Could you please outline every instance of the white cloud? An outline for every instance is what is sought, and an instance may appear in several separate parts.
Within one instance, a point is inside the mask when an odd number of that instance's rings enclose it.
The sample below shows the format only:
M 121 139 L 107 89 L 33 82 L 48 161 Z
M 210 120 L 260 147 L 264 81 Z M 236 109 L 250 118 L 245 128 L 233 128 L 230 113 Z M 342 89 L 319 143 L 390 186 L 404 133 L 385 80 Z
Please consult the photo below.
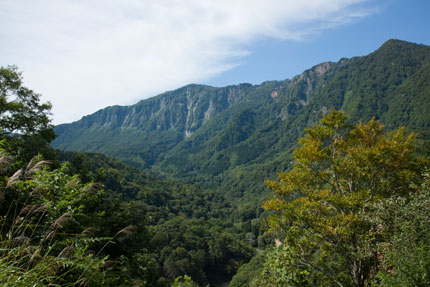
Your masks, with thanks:
M 362 5 L 365 0 L 194 0 L 55 0 L 1 0 L 0 8 L 0 66 L 16 64 L 23 73 L 25 84 L 43 94 L 43 99 L 53 102 L 54 123 L 72 121 L 106 106 L 116 104 L 130 104 L 137 100 L 193 82 L 201 82 L 234 67 L 251 52 L 244 49 L 251 43 L 268 37 L 291 40 L 299 40 L 322 29 L 343 24 L 355 18 L 365 16 L 367 12 Z

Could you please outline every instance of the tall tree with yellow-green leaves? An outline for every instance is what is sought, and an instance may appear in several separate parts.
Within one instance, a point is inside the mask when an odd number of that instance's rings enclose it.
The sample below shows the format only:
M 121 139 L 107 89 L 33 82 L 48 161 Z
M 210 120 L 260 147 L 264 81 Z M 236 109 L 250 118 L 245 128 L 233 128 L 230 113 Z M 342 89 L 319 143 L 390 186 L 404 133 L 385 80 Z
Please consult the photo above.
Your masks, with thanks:
M 406 135 L 404 128 L 391 132 L 384 132 L 384 127 L 374 119 L 354 126 L 348 122 L 348 118 L 342 111 L 330 111 L 313 129 L 307 129 L 306 135 L 298 141 L 301 146 L 294 152 L 295 164 L 292 170 L 279 174 L 279 181 L 267 181 L 266 184 L 274 191 L 274 198 L 264 203 L 264 208 L 276 211 L 270 222 L 272 229 L 277 230 L 281 244 L 268 256 L 263 272 L 253 283 L 263 286 L 368 286 L 370 281 L 374 278 L 381 260 L 378 250 L 382 225 L 371 220 L 371 206 L 379 201 L 392 196 L 407 196 L 416 185 L 421 183 L 425 160 L 415 155 L 414 148 L 415 134 Z

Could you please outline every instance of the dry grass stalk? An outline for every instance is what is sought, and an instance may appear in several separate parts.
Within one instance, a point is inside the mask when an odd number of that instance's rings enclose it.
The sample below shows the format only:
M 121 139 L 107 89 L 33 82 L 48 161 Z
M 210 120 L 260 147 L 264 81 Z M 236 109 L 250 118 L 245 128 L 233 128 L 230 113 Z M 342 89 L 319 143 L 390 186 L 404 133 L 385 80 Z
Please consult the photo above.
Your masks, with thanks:
M 29 195 L 29 198 L 38 198 L 38 197 L 40 198 L 42 194 L 46 192 L 46 187 L 42 185 L 38 186 L 36 186 L 36 188 L 31 191 Z
M 30 167 L 28 165 L 25 174 L 27 176 L 33 174 L 38 171 L 42 170 L 45 167 L 51 164 L 51 161 L 46 160 L 43 160 L 39 161 L 35 164 L 29 168 Z M 29 164 L 32 163 L 31 160 Z
M 23 172 L 21 168 L 20 170 L 16 171 L 8 180 L 6 187 L 9 187 L 16 183 L 19 179 Z
M 66 212 L 57 219 L 51 224 L 50 228 L 62 228 L 64 224 L 72 220 L 72 212 Z
M 57 257 L 60 258 L 60 257 L 65 258 L 69 257 L 69 255 L 70 255 L 73 248 L 72 246 L 66 246 L 58 255 Z
M 80 182 L 81 181 L 77 178 L 75 178 L 73 179 L 66 184 L 66 186 L 74 187 L 78 185 Z
M 51 207 L 53 203 L 52 201 L 47 201 L 49 202 L 45 202 L 42 206 L 38 207 L 35 211 L 35 213 L 43 212 L 43 213 L 47 211 L 49 208 L 50 207 Z
M 30 240 L 31 239 L 25 236 L 18 236 L 13 239 L 13 241 L 16 247 L 16 245 L 23 245 L 29 242 Z
M 37 155 L 33 157 L 28 163 L 25 170 L 27 171 L 31 169 L 37 162 L 41 160 L 41 157 L 38 155 Z
M 33 204 L 35 205 L 28 205 L 22 208 L 22 209 L 20 213 L 20 214 L 24 214 L 33 215 L 40 206 L 37 204 Z
M 45 237 L 43 241 L 49 240 L 53 238 L 54 237 L 56 233 L 56 229 L 55 229 L 51 231 L 50 231 L 46 237 Z
M 114 237 L 115 237 L 121 234 L 129 235 L 133 233 L 137 230 L 137 227 L 133 225 L 130 225 L 126 227 L 117 232 Z
M 85 251 L 84 255 L 87 256 L 95 256 L 96 254 L 97 253 L 93 250 L 89 250 Z
M 133 225 L 130 225 L 122 229 L 115 234 L 113 238 L 121 234 L 131 234 L 137 230 L 137 227 Z M 111 243 L 115 243 L 114 242 L 109 240 L 95 255 L 96 258 L 105 248 L 107 246 Z M 88 269 L 88 266 L 82 273 L 78 279 L 78 283 L 84 275 Z M 86 281 L 85 281 L 86 279 L 83 280 L 80 286 L 84 283 L 85 283 L 83 286 L 86 286 Z
M 94 236 L 96 233 L 97 229 L 94 227 L 89 227 L 82 231 L 82 235 L 83 234 L 90 236 Z
M 97 191 L 103 188 L 103 185 L 99 183 L 92 183 L 87 185 L 82 189 L 83 194 L 84 193 L 93 191 Z
M 12 224 L 11 229 L 12 230 L 17 226 L 18 226 L 25 222 L 25 218 L 21 216 L 17 216 L 19 217 L 14 218 L 14 220 Z
M 80 282 L 79 286 L 87 286 L 87 282 L 88 284 L 87 279 L 84 279 Z
M 10 163 L 11 159 L 9 155 L 3 150 L 1 151 L 0 152 L 0 168 L 4 169 L 3 168 L 3 166 L 8 166 Z
M 40 254 L 41 250 L 39 246 L 32 255 L 28 263 L 29 265 L 33 262 L 34 262 L 35 259 L 40 257 Z

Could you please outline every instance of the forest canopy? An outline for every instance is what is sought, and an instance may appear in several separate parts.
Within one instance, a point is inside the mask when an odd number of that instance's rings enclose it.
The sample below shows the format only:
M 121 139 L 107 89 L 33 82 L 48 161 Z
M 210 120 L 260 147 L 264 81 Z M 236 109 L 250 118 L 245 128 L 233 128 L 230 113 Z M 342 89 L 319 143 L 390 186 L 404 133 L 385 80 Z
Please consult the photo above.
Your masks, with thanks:
M 295 144 L 276 145 L 278 149 L 289 147 L 276 161 L 287 170 L 278 174 L 278 180 L 265 180 L 266 185 L 273 191 L 271 199 L 262 194 L 241 202 L 228 197 L 218 189 L 206 190 L 199 186 L 158 179 L 101 154 L 86 154 L 54 150 L 49 146 L 55 136 L 49 116 L 51 104 L 40 102 L 40 95 L 24 86 L 16 66 L 0 69 L 0 283 L 16 286 L 143 286 L 157 287 L 180 286 L 319 286 L 428 286 L 430 282 L 430 230 L 430 194 L 429 159 L 417 153 L 417 133 L 409 134 L 404 127 L 388 130 L 377 120 L 355 123 L 342 111 L 333 110 L 325 114 L 319 123 L 306 130 L 291 158 L 290 150 Z M 227 166 L 240 161 L 251 152 L 244 140 L 258 119 L 252 110 L 243 110 L 207 148 L 221 149 L 232 143 L 244 144 L 233 161 L 213 153 L 209 161 L 218 169 L 219 164 Z M 209 174 L 195 173 L 214 185 L 240 181 L 240 185 L 230 184 L 229 188 L 240 194 L 246 191 L 253 195 L 259 178 L 278 170 L 271 161 L 264 163 L 265 174 L 249 169 L 234 172 L 234 181 L 219 182 L 222 173 L 214 180 Z M 302 134 L 302 126 L 311 125 L 314 120 L 297 118 L 298 126 L 286 125 L 278 118 L 272 123 L 287 133 L 283 136 Z M 279 142 L 279 137 L 267 138 L 261 135 L 251 148 L 259 151 Z M 263 140 L 268 145 L 263 148 L 259 145 Z M 196 156 L 206 155 L 204 148 Z M 194 152 L 200 149 L 190 145 Z M 311 115 L 318 118 L 319 111 Z M 264 210 L 255 204 L 263 204 Z
M 430 232 L 418 227 L 428 225 L 428 215 L 418 218 L 409 224 L 405 220 L 410 214 L 409 208 L 416 210 L 416 199 L 428 193 L 428 177 L 424 173 L 429 160 L 419 156 L 414 151 L 416 134 L 405 134 L 404 128 L 385 133 L 383 125 L 373 119 L 366 123 L 351 124 L 342 111 L 332 111 L 324 116 L 320 123 L 311 129 L 307 129 L 306 135 L 299 140 L 300 147 L 294 151 L 294 169 L 279 174 L 279 181 L 267 181 L 266 183 L 273 191 L 274 197 L 264 203 L 264 208 L 276 212 L 269 223 L 279 238 L 279 245 L 267 256 L 263 271 L 254 282 L 254 286 L 379 286 L 390 286 L 394 282 L 400 286 L 424 286 L 430 282 L 428 270 L 411 268 L 415 256 L 420 258 L 419 266 L 429 266 L 430 258 L 425 248 L 429 244 Z M 404 227 L 410 236 L 417 229 L 423 236 L 413 242 L 402 231 Z M 409 254 L 407 264 L 398 258 L 399 253 Z M 399 219 L 388 216 L 387 210 L 392 210 L 391 215 Z M 412 284 L 411 277 L 419 280 Z M 401 246 L 400 242 L 409 242 Z M 391 249 L 386 246 L 396 246 Z

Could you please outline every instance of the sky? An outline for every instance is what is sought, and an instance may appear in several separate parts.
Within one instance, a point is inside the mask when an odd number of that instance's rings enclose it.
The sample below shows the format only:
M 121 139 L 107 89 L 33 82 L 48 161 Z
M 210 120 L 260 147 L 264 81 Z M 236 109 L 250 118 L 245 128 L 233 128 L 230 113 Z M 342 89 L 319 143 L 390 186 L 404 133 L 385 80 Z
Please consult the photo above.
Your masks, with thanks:
M 398 39 L 423 44 L 430 45 L 430 1 L 425 0 L 66 0 L 0 0 L 0 66 L 16 65 L 24 77 L 24 85 L 40 94 L 42 102 L 49 101 L 53 104 L 52 115 L 53 123 L 57 124 L 75 121 L 104 107 L 114 105 L 131 105 L 141 100 L 192 83 L 221 86 L 243 83 L 259 84 L 264 81 L 288 79 L 321 62 L 336 61 L 343 57 L 363 56 L 372 52 L 389 39 Z

